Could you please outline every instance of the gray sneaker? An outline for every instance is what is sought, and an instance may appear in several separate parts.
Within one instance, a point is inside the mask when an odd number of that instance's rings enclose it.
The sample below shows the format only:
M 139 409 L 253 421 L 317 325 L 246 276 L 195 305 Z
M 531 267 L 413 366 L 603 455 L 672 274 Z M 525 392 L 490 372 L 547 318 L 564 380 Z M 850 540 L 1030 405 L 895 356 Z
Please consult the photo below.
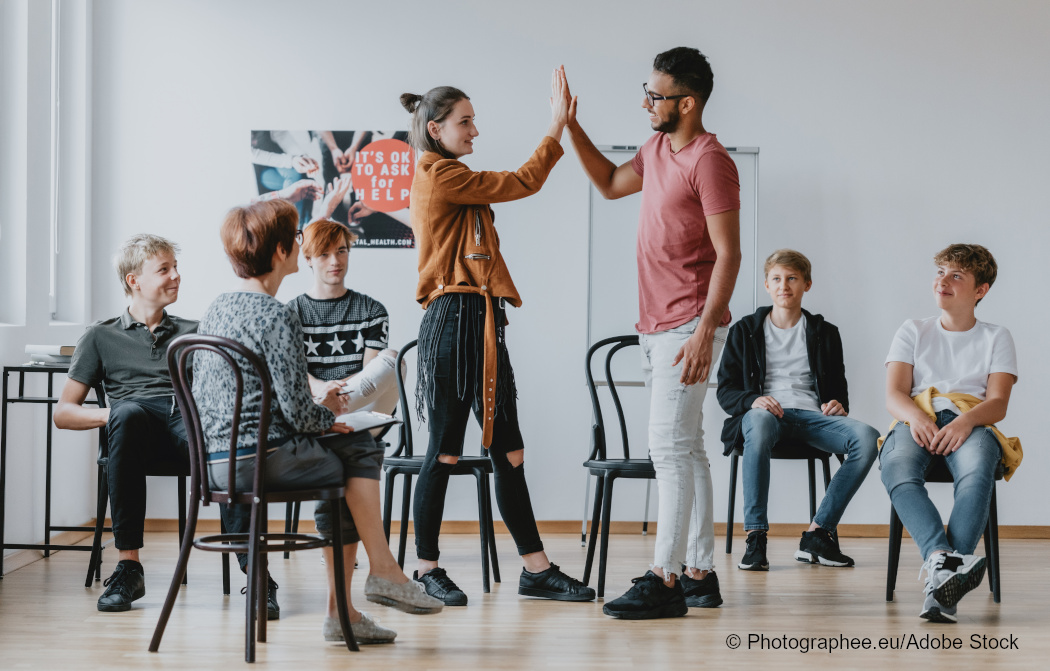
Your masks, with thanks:
M 985 573 L 986 558 L 973 555 L 964 555 L 954 552 L 948 553 L 936 553 L 927 558 L 920 570 L 920 577 L 925 570 L 926 575 L 927 591 L 932 592 L 937 601 L 945 606 L 953 607 L 969 591 L 980 585 Z
M 920 617 L 926 619 L 931 622 L 944 623 L 957 623 L 957 606 L 946 606 L 938 602 L 929 583 L 927 583 L 927 590 L 923 608 Z
M 356 640 L 359 644 L 373 644 L 392 643 L 397 636 L 397 632 L 391 629 L 380 626 L 377 619 L 373 619 L 368 613 L 361 611 L 361 621 L 351 624 L 352 631 Z M 345 640 L 342 631 L 338 618 L 325 617 L 323 628 L 323 636 L 326 641 L 337 641 L 341 642 Z
M 427 594 L 424 585 L 418 581 L 409 580 L 405 583 L 398 584 L 377 576 L 369 575 L 366 580 L 365 589 L 365 594 L 368 601 L 392 607 L 407 613 L 416 614 L 431 614 L 440 612 L 444 606 L 444 602 Z

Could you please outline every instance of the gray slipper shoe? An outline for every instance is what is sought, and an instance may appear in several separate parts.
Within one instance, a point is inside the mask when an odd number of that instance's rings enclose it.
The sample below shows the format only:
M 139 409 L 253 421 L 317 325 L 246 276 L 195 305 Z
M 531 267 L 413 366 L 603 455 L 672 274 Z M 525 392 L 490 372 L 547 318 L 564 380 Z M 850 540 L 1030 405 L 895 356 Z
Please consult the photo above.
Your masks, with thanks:
M 402 584 L 397 584 L 374 575 L 369 575 L 366 580 L 365 589 L 365 594 L 368 601 L 392 607 L 407 613 L 416 614 L 431 614 L 440 612 L 444 605 L 443 601 L 430 596 L 426 592 L 423 584 L 412 580 Z
M 352 631 L 356 640 L 359 644 L 373 644 L 392 643 L 397 636 L 397 632 L 391 629 L 383 627 L 366 612 L 361 612 L 362 618 L 359 622 L 351 623 Z M 323 636 L 326 641 L 345 641 L 338 618 L 325 617 L 323 625 Z

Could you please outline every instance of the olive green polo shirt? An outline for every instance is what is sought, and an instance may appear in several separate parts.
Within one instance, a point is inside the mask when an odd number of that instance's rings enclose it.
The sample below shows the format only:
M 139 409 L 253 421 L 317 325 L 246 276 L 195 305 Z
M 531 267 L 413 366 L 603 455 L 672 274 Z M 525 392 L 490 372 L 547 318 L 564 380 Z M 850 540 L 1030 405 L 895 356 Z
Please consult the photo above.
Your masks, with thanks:
M 68 373 L 69 378 L 94 388 L 101 381 L 108 397 L 113 400 L 137 397 L 144 398 L 173 395 L 173 390 L 166 359 L 168 345 L 175 337 L 196 332 L 198 322 L 168 315 L 165 310 L 160 324 L 151 333 L 146 325 L 134 319 L 126 308 L 121 316 L 97 322 L 88 327 L 76 346 Z

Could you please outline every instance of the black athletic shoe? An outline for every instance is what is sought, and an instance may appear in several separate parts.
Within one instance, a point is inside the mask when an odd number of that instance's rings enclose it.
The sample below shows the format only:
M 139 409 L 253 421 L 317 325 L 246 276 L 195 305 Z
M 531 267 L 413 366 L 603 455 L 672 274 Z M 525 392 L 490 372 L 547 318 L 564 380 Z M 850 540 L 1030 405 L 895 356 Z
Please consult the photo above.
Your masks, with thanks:
M 766 551 L 767 543 L 767 532 L 764 530 L 758 530 L 748 533 L 746 539 L 746 548 L 745 553 L 741 561 L 738 565 L 738 569 L 756 571 L 768 571 L 769 567 Z
M 143 567 L 139 562 L 131 560 L 120 560 L 117 565 L 112 575 L 103 582 L 107 588 L 98 600 L 97 605 L 98 610 L 104 612 L 121 612 L 130 610 L 132 602 L 143 597 L 145 593 Z
M 267 578 L 268 582 L 267 591 L 267 620 L 278 620 L 280 617 L 280 607 L 277 601 L 276 590 L 280 587 L 268 574 Z M 247 585 L 241 589 L 241 594 L 247 594 Z
M 423 584 L 427 594 L 442 601 L 446 606 L 466 606 L 468 602 L 468 597 L 447 575 L 445 569 L 439 567 L 429 570 L 420 577 L 417 570 L 413 574 L 413 579 Z
M 664 584 L 664 580 L 650 570 L 643 576 L 632 580 L 634 586 L 622 596 L 603 605 L 603 613 L 616 618 L 634 620 L 679 617 L 686 615 L 688 611 L 681 580 L 677 580 L 673 586 L 668 587 Z
M 840 552 L 837 537 L 825 529 L 818 528 L 812 532 L 803 532 L 799 549 L 794 556 L 797 561 L 836 567 L 854 567 L 854 560 Z
M 595 600 L 596 595 L 595 590 L 562 572 L 556 564 L 551 563 L 550 567 L 544 571 L 537 573 L 530 573 L 523 568 L 519 581 L 518 593 L 522 595 L 564 601 L 582 602 Z
M 697 580 L 685 575 L 683 569 L 683 574 L 679 577 L 687 606 L 697 608 L 716 608 L 723 603 L 720 593 L 718 579 L 714 570 L 709 570 L 707 574 L 703 579 Z

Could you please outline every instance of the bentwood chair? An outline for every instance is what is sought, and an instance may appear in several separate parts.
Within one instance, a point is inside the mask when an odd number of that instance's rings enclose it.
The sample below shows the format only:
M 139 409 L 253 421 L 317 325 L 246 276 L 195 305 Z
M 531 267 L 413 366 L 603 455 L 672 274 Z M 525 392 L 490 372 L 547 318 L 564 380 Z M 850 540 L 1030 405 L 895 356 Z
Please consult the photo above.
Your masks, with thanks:
M 1001 603 L 1000 576 L 1000 562 L 996 488 L 993 482 L 988 518 L 983 536 L 989 586 L 995 603 Z M 889 553 L 887 571 L 886 601 L 893 601 L 903 534 L 903 525 L 891 502 L 889 541 Z M 953 483 L 954 481 L 944 457 L 935 457 L 926 470 L 926 482 L 945 483 Z M 995 481 L 1003 480 L 1003 469 L 1001 464 L 996 468 Z
M 192 505 L 188 517 L 177 566 L 149 648 L 150 652 L 157 652 L 193 549 L 223 553 L 246 552 L 248 556 L 245 625 L 245 661 L 255 662 L 255 642 L 266 642 L 267 604 L 267 553 L 333 547 L 333 566 L 338 614 L 346 645 L 351 650 L 358 650 L 350 624 L 345 589 L 341 531 L 341 501 L 345 496 L 345 487 L 337 486 L 303 490 L 271 491 L 267 489 L 265 476 L 268 432 L 272 394 L 270 374 L 264 361 L 244 345 L 226 338 L 204 335 L 185 335 L 175 339 L 169 346 L 167 359 L 177 399 L 186 427 L 190 448 Z M 245 375 L 255 375 L 261 383 L 262 394 L 252 486 L 246 490 L 238 490 L 236 479 L 236 459 L 228 459 L 228 483 L 226 491 L 212 489 L 207 466 L 207 455 L 199 412 L 191 392 L 189 370 L 193 352 L 197 356 L 218 356 L 232 369 L 235 393 L 231 419 L 232 429 L 228 454 L 236 454 Z M 333 536 L 331 540 L 306 534 L 268 533 L 268 503 L 332 500 Z M 223 533 L 194 539 L 199 510 L 201 502 L 206 505 L 235 503 L 251 505 L 250 529 L 246 534 Z
M 616 479 L 644 479 L 653 480 L 656 476 L 652 461 L 648 458 L 631 458 L 626 420 L 613 376 L 612 365 L 614 355 L 624 348 L 639 345 L 638 335 L 626 335 L 600 340 L 589 348 L 585 362 L 585 372 L 592 405 L 593 417 L 590 455 L 583 465 L 596 479 L 592 518 L 583 583 L 589 585 L 598 531 L 601 529 L 597 595 L 601 599 L 604 595 L 613 486 Z M 623 458 L 611 458 L 608 453 L 604 417 L 597 390 L 597 386 L 607 386 L 616 412 L 623 450 Z M 605 354 L 604 369 L 605 379 L 596 384 L 592 370 L 592 361 L 596 353 L 604 347 L 609 347 Z
M 398 563 L 404 568 L 407 542 L 409 512 L 411 508 L 412 478 L 420 473 L 425 456 L 414 455 L 411 417 L 411 407 L 408 402 L 403 372 L 403 360 L 406 354 L 418 344 L 414 339 L 399 350 L 395 366 L 402 418 L 397 449 L 383 460 L 386 477 L 384 504 L 384 529 L 389 542 L 395 480 L 398 475 L 403 476 L 401 514 L 399 534 Z M 476 479 L 478 500 L 480 541 L 484 593 L 490 592 L 490 558 L 492 579 L 499 584 L 500 576 L 495 541 L 489 478 L 493 470 L 491 459 L 486 454 L 475 456 L 461 456 L 450 475 L 472 475 Z

